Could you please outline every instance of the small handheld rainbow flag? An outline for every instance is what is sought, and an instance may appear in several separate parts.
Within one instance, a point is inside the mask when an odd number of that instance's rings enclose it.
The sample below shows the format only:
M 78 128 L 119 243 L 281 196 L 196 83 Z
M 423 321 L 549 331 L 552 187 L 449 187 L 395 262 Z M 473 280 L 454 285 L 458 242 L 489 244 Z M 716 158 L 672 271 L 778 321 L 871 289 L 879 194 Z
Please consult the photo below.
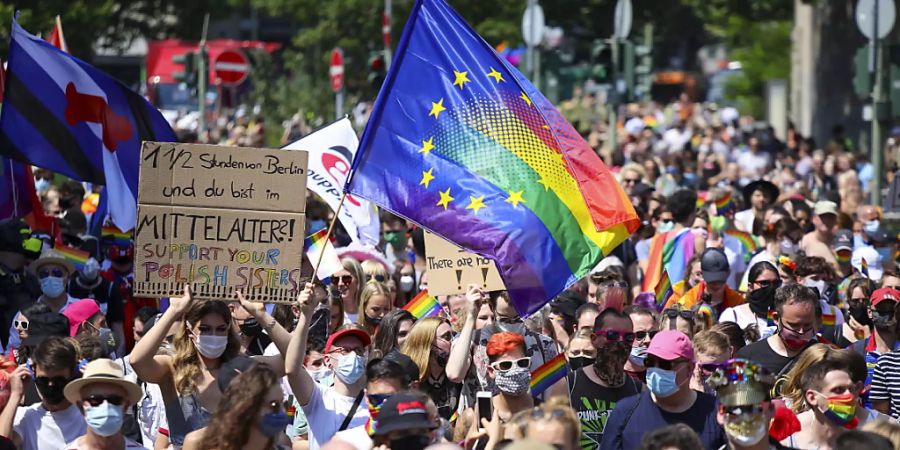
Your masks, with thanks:
M 836 323 L 836 312 L 834 307 L 830 307 L 828 312 L 823 311 L 822 316 L 822 322 L 823 326 L 834 326 Z
M 665 304 L 666 301 L 673 293 L 672 285 L 666 270 L 663 270 L 661 278 L 655 289 L 655 297 L 658 308 Z
M 436 316 L 441 312 L 441 308 L 437 301 L 434 297 L 429 295 L 427 290 L 422 290 L 408 303 L 402 308 L 409 312 L 418 319 Z
M 551 386 L 567 375 L 568 368 L 565 355 L 561 353 L 533 371 L 531 375 L 530 388 L 532 396 L 538 396 Z
M 318 268 L 316 275 L 318 279 L 323 281 L 334 274 L 342 270 L 343 266 L 332 244 L 327 238 L 327 229 L 322 229 L 317 232 L 305 238 L 304 245 L 307 256 L 311 264 L 315 266 L 318 262 L 321 254 L 321 263 Z
M 129 232 L 123 232 L 116 227 L 111 225 L 107 225 L 102 228 L 101 233 L 101 238 L 109 240 L 110 238 L 115 245 L 124 246 L 130 246 L 132 242 L 132 234 Z
M 725 196 L 715 201 L 717 215 L 723 215 L 729 212 L 734 208 L 734 204 L 731 192 L 727 192 Z
M 868 264 L 865 258 L 861 258 L 860 267 L 860 271 L 864 277 L 869 278 Z
M 758 243 L 754 237 L 748 233 L 740 230 L 734 229 L 730 229 L 725 231 L 725 235 L 731 236 L 741 242 L 745 249 L 748 253 L 755 252 L 759 247 Z
M 57 245 L 54 249 L 61 254 L 79 271 L 83 270 L 84 266 L 90 257 L 89 252 L 62 245 Z

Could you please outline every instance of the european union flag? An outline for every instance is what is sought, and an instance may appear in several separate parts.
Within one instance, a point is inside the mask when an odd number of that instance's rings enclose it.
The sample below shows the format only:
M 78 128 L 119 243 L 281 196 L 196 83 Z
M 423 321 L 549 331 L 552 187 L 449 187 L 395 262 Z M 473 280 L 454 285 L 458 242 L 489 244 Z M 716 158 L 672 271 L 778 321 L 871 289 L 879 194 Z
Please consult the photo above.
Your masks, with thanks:
M 0 116 L 0 154 L 69 176 L 78 180 L 104 184 L 109 191 L 109 209 L 113 222 L 122 230 L 132 229 L 136 219 L 136 202 L 141 141 L 175 141 L 174 133 L 160 113 L 142 97 L 104 73 L 27 32 L 13 20 L 12 31 L 3 106 Z
M 364 133 L 345 191 L 369 199 L 390 211 L 407 218 L 466 249 L 494 260 L 517 311 L 524 315 L 530 314 L 571 284 L 584 276 L 606 255 L 639 226 L 637 215 L 625 194 L 598 156 L 532 84 L 502 58 L 443 0 L 418 0 L 413 8 L 390 69 Z

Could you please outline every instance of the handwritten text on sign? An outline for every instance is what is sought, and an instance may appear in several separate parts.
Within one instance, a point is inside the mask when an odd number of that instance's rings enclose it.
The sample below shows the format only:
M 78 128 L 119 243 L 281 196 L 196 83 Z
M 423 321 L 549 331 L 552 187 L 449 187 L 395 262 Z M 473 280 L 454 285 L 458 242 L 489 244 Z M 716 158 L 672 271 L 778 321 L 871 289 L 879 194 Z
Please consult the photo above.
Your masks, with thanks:
M 502 290 L 506 289 L 492 260 L 467 252 L 434 234 L 426 232 L 425 237 L 426 257 L 428 274 L 428 291 L 434 295 L 448 295 L 465 293 L 468 284 L 474 284 L 487 291 Z
M 196 298 L 234 299 L 234 289 L 242 290 L 249 299 L 268 302 L 293 301 L 299 289 L 305 219 L 306 153 L 258 149 L 145 142 L 142 155 L 137 227 L 135 231 L 136 246 L 135 295 L 158 297 L 177 295 L 184 283 L 190 283 Z

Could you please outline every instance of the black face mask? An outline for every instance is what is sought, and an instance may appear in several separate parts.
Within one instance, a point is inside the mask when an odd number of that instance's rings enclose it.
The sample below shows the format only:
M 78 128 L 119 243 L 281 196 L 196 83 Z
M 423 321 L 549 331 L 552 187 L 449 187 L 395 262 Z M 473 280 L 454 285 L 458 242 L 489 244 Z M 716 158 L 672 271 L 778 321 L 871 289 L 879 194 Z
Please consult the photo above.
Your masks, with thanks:
M 590 366 L 595 363 L 595 358 L 592 358 L 584 356 L 579 356 L 575 357 L 570 357 L 568 360 L 568 364 L 571 370 L 574 371 L 584 367 Z
M 758 316 L 762 317 L 766 317 L 769 310 L 774 308 L 774 296 L 777 289 L 777 283 L 773 283 L 768 286 L 761 288 L 751 292 L 747 295 L 747 301 L 752 312 Z
M 382 318 L 375 318 L 371 317 L 366 314 L 365 315 L 365 319 L 367 323 L 371 324 L 376 327 L 380 325 Z
M 876 329 L 882 330 L 888 332 L 893 331 L 896 325 L 893 314 L 883 314 L 873 311 L 873 318 L 872 320 Z
M 864 303 L 859 305 L 853 306 L 851 305 L 848 309 L 851 316 L 855 320 L 862 325 L 868 326 L 872 324 L 872 320 L 868 315 L 868 308 Z
M 61 403 L 65 400 L 64 389 L 70 380 L 63 377 L 54 377 L 48 379 L 44 377 L 35 377 L 35 383 L 36 387 L 42 399 L 49 405 L 56 405 Z
M 422 450 L 430 445 L 430 437 L 426 435 L 411 435 L 396 439 L 390 441 L 390 450 Z
M 449 352 L 442 351 L 435 348 L 433 351 L 434 356 L 436 361 L 441 367 L 445 367 L 449 359 Z
M 251 317 L 252 318 L 247 319 L 239 326 L 241 334 L 245 336 L 253 338 L 259 336 L 262 332 L 262 328 L 256 319 Z

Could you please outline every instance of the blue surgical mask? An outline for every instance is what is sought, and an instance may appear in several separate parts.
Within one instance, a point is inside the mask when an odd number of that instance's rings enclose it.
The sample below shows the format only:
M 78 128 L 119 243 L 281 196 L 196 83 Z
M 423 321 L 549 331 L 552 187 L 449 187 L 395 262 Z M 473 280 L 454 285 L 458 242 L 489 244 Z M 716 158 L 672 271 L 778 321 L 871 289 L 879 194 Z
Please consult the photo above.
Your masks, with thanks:
M 631 350 L 630 354 L 628 358 L 634 364 L 643 367 L 647 356 L 647 347 L 641 346 L 633 346 Z
M 674 221 L 663 221 L 657 228 L 657 232 L 660 233 L 671 231 L 674 227 Z
M 880 225 L 880 221 L 878 220 L 871 220 L 873 221 L 868 221 L 864 222 L 864 230 L 868 233 L 873 233 L 879 229 Z
M 350 352 L 349 354 L 342 356 L 338 359 L 338 366 L 335 375 L 344 383 L 348 385 L 356 383 L 364 373 L 366 360 L 365 356 L 358 355 L 354 352 Z
M 46 297 L 57 297 L 64 293 L 66 287 L 64 278 L 49 276 L 40 280 L 40 284 L 42 292 Z
M 669 397 L 677 392 L 679 388 L 676 381 L 676 374 L 674 371 L 659 369 L 661 368 L 652 367 L 647 369 L 646 379 L 648 387 L 653 394 L 661 398 Z
M 120 431 L 122 427 L 124 418 L 123 406 L 119 406 L 111 405 L 108 401 L 104 401 L 103 403 L 95 407 L 89 406 L 85 407 L 84 411 L 86 424 L 93 432 L 101 436 L 106 437 L 114 435 Z
M 47 179 L 42 178 L 35 181 L 35 188 L 38 193 L 41 193 L 46 191 L 50 186 L 50 181 Z
M 261 433 L 267 437 L 273 438 L 285 432 L 287 426 L 291 424 L 291 418 L 283 411 L 275 413 L 268 413 L 263 416 L 258 426 Z
M 854 234 L 854 249 L 862 247 L 867 245 L 867 243 L 863 235 L 858 234 Z

